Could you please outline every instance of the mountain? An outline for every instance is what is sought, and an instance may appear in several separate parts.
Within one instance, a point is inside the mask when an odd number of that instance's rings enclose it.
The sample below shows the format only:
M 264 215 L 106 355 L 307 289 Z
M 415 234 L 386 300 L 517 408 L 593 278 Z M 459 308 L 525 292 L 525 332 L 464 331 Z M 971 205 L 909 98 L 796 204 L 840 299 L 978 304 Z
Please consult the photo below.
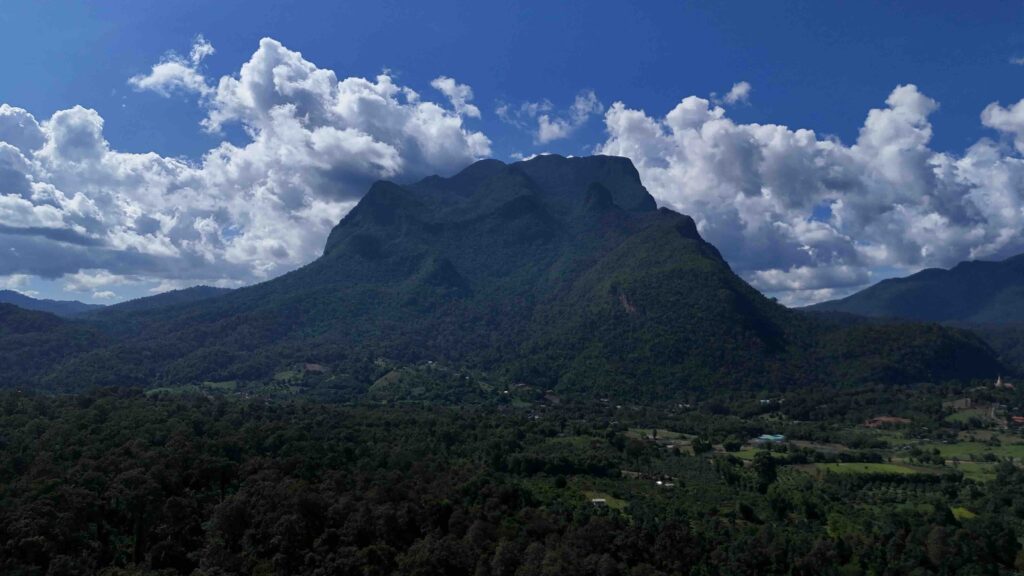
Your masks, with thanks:
M 820 303 L 806 309 L 816 311 L 835 311 L 871 317 L 899 318 L 920 321 L 981 325 L 1007 325 L 1024 324 L 1024 254 L 998 262 L 978 261 L 963 262 L 951 269 L 927 269 L 907 277 L 885 280 L 866 289 L 843 299 Z
M 134 299 L 105 307 L 93 313 L 93 315 L 103 315 L 134 313 L 156 310 L 166 307 L 193 303 L 223 295 L 230 292 L 230 289 L 207 286 L 202 285 L 188 288 L 168 291 L 152 296 Z
M 65 317 L 71 317 L 87 312 L 104 308 L 104 306 L 88 304 L 77 301 L 63 301 L 44 299 L 36 299 L 12 290 L 0 290 L 0 304 L 11 304 L 26 310 L 46 312 Z
M 870 381 L 893 383 L 993 376 L 1004 369 L 984 344 L 970 334 L 933 326 L 866 324 L 843 325 L 807 317 L 769 301 L 735 274 L 716 249 L 701 238 L 692 218 L 655 205 L 631 163 L 624 158 L 543 156 L 509 165 L 493 160 L 478 162 L 451 178 L 431 177 L 410 185 L 378 181 L 329 235 L 322 257 L 304 267 L 268 282 L 208 298 L 148 309 L 96 314 L 80 321 L 84 328 L 101 331 L 104 338 L 91 350 L 69 354 L 33 383 L 59 389 L 106 385 L 168 385 L 199 382 L 291 382 L 304 377 L 345 394 L 372 393 L 400 381 L 455 386 L 475 377 L 494 385 L 516 383 L 541 390 L 635 398 L 672 398 L 689 391 L 718 387 L 759 388 Z M 446 367 L 427 377 L 414 370 L 425 365 Z
M 50 313 L 24 309 L 11 304 L 0 303 L 0 386 L 15 386 L 32 384 L 39 381 L 53 366 L 58 365 L 67 358 L 93 350 L 96 346 L 105 344 L 105 337 L 87 325 L 66 320 Z

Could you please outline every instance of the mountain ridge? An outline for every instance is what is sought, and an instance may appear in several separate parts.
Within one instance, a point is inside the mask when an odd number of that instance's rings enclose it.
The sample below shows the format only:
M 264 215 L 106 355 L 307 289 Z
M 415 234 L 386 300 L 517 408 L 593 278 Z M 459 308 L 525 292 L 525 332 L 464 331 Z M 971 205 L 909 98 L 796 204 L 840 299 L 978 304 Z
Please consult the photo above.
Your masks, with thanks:
M 1024 324 L 1024 254 L 999 261 L 963 261 L 949 269 L 929 268 L 905 277 L 887 279 L 845 298 L 820 303 L 804 308 L 811 311 L 836 311 L 871 317 L 885 317 L 968 325 L 1013 325 Z
M 46 387 L 126 385 L 153 386 L 209 381 L 272 381 L 298 363 L 328 366 L 332 375 L 317 378 L 326 387 L 360 395 L 379 377 L 379 366 L 436 362 L 485 374 L 487 378 L 582 394 L 664 399 L 715 386 L 778 388 L 830 380 L 907 382 L 993 376 L 1004 369 L 981 342 L 969 335 L 937 328 L 869 326 L 842 327 L 810 319 L 770 301 L 735 274 L 716 248 L 700 236 L 693 218 L 656 205 L 629 159 L 601 156 L 578 158 L 544 156 L 511 164 L 482 160 L 450 178 L 430 177 L 407 186 L 380 180 L 330 233 L 321 258 L 273 280 L 192 302 L 83 320 L 84 328 L 104 333 L 103 345 L 69 356 L 35 380 Z M 943 357 L 961 357 L 963 366 L 948 365 Z
M 37 299 L 13 290 L 0 290 L 0 303 L 14 305 L 23 309 L 51 313 L 63 317 L 72 317 L 92 311 L 102 309 L 104 305 L 89 304 L 74 300 L 63 300 Z

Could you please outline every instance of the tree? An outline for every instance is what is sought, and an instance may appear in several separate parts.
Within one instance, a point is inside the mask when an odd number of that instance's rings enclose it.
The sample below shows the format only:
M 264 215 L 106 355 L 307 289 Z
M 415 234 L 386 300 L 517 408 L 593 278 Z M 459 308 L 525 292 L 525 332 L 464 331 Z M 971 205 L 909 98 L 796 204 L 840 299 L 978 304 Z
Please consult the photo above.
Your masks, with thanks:
M 777 464 L 775 458 L 768 452 L 760 451 L 755 454 L 752 466 L 755 472 L 757 479 L 757 488 L 759 492 L 766 493 L 768 488 L 777 478 Z

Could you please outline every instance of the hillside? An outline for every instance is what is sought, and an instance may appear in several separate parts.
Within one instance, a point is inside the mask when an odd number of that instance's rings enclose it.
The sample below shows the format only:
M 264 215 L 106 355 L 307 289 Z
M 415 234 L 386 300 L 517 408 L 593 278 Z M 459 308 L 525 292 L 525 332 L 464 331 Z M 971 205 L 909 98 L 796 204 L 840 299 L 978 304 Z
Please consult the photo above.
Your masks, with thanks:
M 16 387 L 37 384 L 54 366 L 59 365 L 66 359 L 95 349 L 106 344 L 107 340 L 92 327 L 60 318 L 50 313 L 28 310 L 9 304 L 0 303 L 0 387 Z
M 189 288 L 168 291 L 153 296 L 143 297 L 104 307 L 91 313 L 92 317 L 106 317 L 110 316 L 151 311 L 170 306 L 189 304 L 216 297 L 228 293 L 229 289 L 206 286 L 197 286 Z
M 872 317 L 900 318 L 921 321 L 970 324 L 1007 325 L 1024 323 L 1024 255 L 997 262 L 977 261 L 963 262 L 951 269 L 927 269 L 907 277 L 886 280 L 843 299 L 820 303 L 807 308 L 816 311 L 836 311 Z
M 12 290 L 0 290 L 0 304 L 10 304 L 23 309 L 50 313 L 63 317 L 73 317 L 91 311 L 103 309 L 105 306 L 82 303 L 78 301 L 67 301 L 33 298 Z
M 427 362 L 475 371 L 494 381 L 526 384 L 534 388 L 635 398 L 669 398 L 690 391 L 719 387 L 756 388 L 810 385 L 825 381 L 882 381 L 893 383 L 992 376 L 1003 369 L 984 345 L 968 334 L 934 327 L 871 325 L 842 326 L 810 319 L 771 302 L 733 273 L 716 249 L 701 238 L 691 218 L 657 206 L 627 159 L 608 157 L 569 158 L 545 156 L 509 165 L 493 160 L 479 162 L 450 178 L 432 177 L 408 186 L 379 181 L 329 235 L 322 258 L 281 278 L 225 294 L 151 309 L 99 315 L 82 323 L 102 330 L 112 342 L 59 361 L 39 382 L 57 388 L 128 384 L 148 386 L 210 381 L 250 382 L 292 379 L 292 367 L 310 362 L 324 367 L 320 385 L 361 394 L 390 367 L 412 366 Z

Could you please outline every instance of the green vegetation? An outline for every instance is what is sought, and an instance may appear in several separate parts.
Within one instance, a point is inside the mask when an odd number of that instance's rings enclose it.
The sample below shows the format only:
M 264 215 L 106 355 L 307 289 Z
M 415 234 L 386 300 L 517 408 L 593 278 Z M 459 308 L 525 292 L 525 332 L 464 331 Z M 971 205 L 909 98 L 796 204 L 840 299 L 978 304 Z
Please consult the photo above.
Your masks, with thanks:
M 604 500 L 607 507 L 614 510 L 623 511 L 628 507 L 628 502 L 614 497 L 605 493 L 597 491 L 583 491 L 583 494 L 592 505 L 594 500 Z
M 199 288 L 94 311 L 72 321 L 0 303 L 0 454 L 0 573 L 27 576 L 86 574 L 166 576 L 276 575 L 639 576 L 754 574 L 1005 574 L 1024 569 L 1024 443 L 1004 416 L 1024 413 L 1024 390 L 983 386 L 1007 368 L 970 332 L 937 326 L 819 317 L 788 310 L 752 289 L 700 235 L 693 219 L 656 206 L 630 163 L 622 159 L 541 157 L 512 165 L 485 160 L 450 178 L 433 177 L 407 187 L 380 181 L 332 232 L 322 258 L 281 278 L 235 291 Z M 991 407 L 990 418 L 958 417 L 953 406 Z M 764 434 L 779 441 L 754 444 Z
M 988 482 L 994 480 L 997 476 L 997 463 L 991 462 L 968 462 L 962 461 L 953 463 L 952 468 L 963 473 L 965 477 L 980 482 Z
M 815 471 L 844 474 L 910 474 L 935 473 L 935 471 L 918 467 L 913 467 L 901 464 L 883 463 L 820 463 L 809 466 Z
M 967 423 L 973 419 L 982 420 L 988 419 L 988 409 L 972 408 L 958 411 L 946 417 L 949 422 Z
M 952 508 L 952 512 L 954 516 L 957 520 L 969 520 L 974 518 L 978 515 L 964 507 L 961 506 Z
M 826 573 L 1009 574 L 1024 567 L 1020 542 L 1024 529 L 1024 470 L 1006 460 L 996 463 L 928 464 L 892 461 L 896 448 L 871 443 L 876 431 L 860 429 L 861 411 L 915 415 L 915 420 L 944 423 L 939 386 L 911 387 L 885 393 L 868 388 L 795 395 L 769 408 L 779 414 L 772 424 L 793 440 L 765 446 L 743 460 L 720 448 L 726 443 L 765 432 L 762 414 L 748 414 L 750 397 L 735 393 L 694 400 L 690 407 L 613 406 L 600 402 L 564 403 L 555 411 L 541 401 L 520 400 L 524 407 L 440 403 L 332 404 L 264 395 L 249 399 L 223 383 L 149 394 L 124 389 L 60 396 L 0 392 L 0 572 L 7 574 L 127 574 L 153 576 L 184 574 L 388 574 L 411 575 L 544 574 L 553 565 L 561 575 L 816 574 Z M 714 448 L 697 456 L 668 446 L 690 436 Z M 955 438 L 957 431 L 949 427 L 929 430 L 930 435 Z M 998 431 L 1003 445 L 1019 437 L 1011 431 Z M 926 430 L 912 426 L 904 431 L 911 439 Z M 976 481 L 982 471 L 994 481 Z
M 85 313 L 89 311 L 103 308 L 102 306 L 86 304 L 76 301 L 61 301 L 38 299 L 32 298 L 12 290 L 0 289 L 0 303 L 13 305 L 25 310 L 31 310 L 48 313 L 63 317 L 71 317 Z
M 946 460 L 956 458 L 963 460 L 983 460 L 988 455 L 1004 458 L 1010 458 L 1024 460 L 1024 444 L 1017 444 L 995 445 L 978 442 L 970 442 L 956 441 L 949 443 L 925 443 L 913 445 L 918 449 L 925 452 L 936 451 Z
M 953 322 L 989 325 L 995 324 L 1020 325 L 1024 319 L 1024 256 L 1017 256 L 998 262 L 970 261 L 961 263 L 949 270 L 928 269 L 904 278 L 888 279 L 844 299 L 812 305 L 812 310 L 835 311 L 877 317 L 902 318 L 932 322 Z
M 969 333 L 940 327 L 823 319 L 787 309 L 761 295 L 732 271 L 715 248 L 702 239 L 692 218 L 656 206 L 629 160 L 609 157 L 568 158 L 544 156 L 511 165 L 483 161 L 450 178 L 433 177 L 409 186 L 378 182 L 332 232 L 322 257 L 297 271 L 258 285 L 232 291 L 199 287 L 93 311 L 77 319 L 0 320 L 0 384 L 64 392 L 103 386 L 175 387 L 234 381 L 242 391 L 283 383 L 322 399 L 343 400 L 365 397 L 391 402 L 477 399 L 498 389 L 525 403 L 545 393 L 632 401 L 681 400 L 689 394 L 718 389 L 779 392 L 795 388 L 876 383 L 894 385 L 994 377 L 1006 370 L 986 345 Z
M 754 448 L 745 448 L 732 453 L 731 455 L 744 460 L 753 460 L 757 453 L 762 452 L 764 449 Z

